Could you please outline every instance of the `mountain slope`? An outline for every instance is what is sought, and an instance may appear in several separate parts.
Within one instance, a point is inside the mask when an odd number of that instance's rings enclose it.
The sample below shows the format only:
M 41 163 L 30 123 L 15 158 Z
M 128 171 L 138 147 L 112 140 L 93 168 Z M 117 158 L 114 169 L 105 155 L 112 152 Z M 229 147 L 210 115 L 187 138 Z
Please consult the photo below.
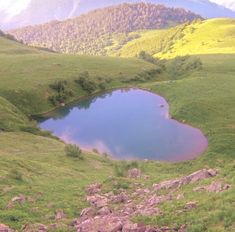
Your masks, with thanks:
M 141 37 L 128 42 L 123 46 L 119 49 L 110 50 L 111 55 L 129 56 L 134 56 L 138 55 L 140 51 L 145 51 L 157 57 L 166 58 L 170 58 L 178 56 L 202 54 L 222 54 L 235 53 L 235 20 L 231 19 L 212 19 L 210 20 L 193 22 L 192 24 L 186 24 L 182 25 L 166 30 L 155 30 L 135 33 Z
M 234 158 L 235 144 L 235 127 L 234 123 L 235 107 L 235 79 L 234 54 L 226 55 L 201 55 L 202 68 L 190 73 L 185 79 L 168 81 L 146 80 L 139 82 L 127 82 L 121 85 L 119 80 L 156 67 L 136 59 L 121 59 L 113 58 L 64 55 L 34 50 L 30 53 L 24 54 L 20 52 L 21 47 L 25 51 L 25 46 L 2 37 L 0 48 L 5 52 L 0 52 L 0 96 L 0 124 L 0 185 L 1 193 L 0 208 L 0 221 L 18 231 L 40 231 L 47 227 L 49 231 L 78 231 L 77 224 L 82 218 L 78 216 L 83 212 L 82 220 L 88 216 L 88 223 L 94 225 L 93 216 L 84 215 L 83 209 L 88 206 L 86 199 L 100 199 L 95 204 L 101 208 L 106 196 L 112 197 L 111 212 L 105 207 L 94 212 L 102 214 L 94 218 L 95 222 L 101 218 L 103 223 L 110 225 L 110 216 L 121 210 L 121 214 L 117 215 L 119 221 L 124 213 L 125 219 L 132 215 L 133 209 L 142 209 L 132 220 L 142 227 L 140 231 L 150 231 L 143 228 L 148 225 L 156 227 L 162 232 L 169 228 L 174 231 L 182 226 L 188 231 L 211 231 L 234 232 L 235 215 L 234 210 L 235 178 Z M 88 70 L 93 81 L 97 76 L 104 78 L 110 77 L 111 83 L 107 88 L 136 86 L 150 90 L 154 93 L 163 95 L 170 104 L 170 110 L 173 118 L 201 129 L 207 137 L 209 142 L 209 148 L 203 155 L 194 160 L 181 163 L 163 163 L 152 161 L 138 161 L 134 162 L 111 160 L 99 154 L 83 152 L 83 160 L 67 156 L 64 150 L 66 144 L 42 134 L 33 134 L 36 129 L 22 112 L 29 114 L 46 110 L 51 110 L 54 106 L 50 104 L 45 105 L 46 99 L 50 91 L 49 85 L 57 80 L 65 80 L 75 85 L 74 79 L 78 77 L 80 72 Z M 211 168 L 218 170 L 217 176 L 198 181 L 188 182 L 188 175 L 200 169 L 202 173 Z M 95 183 L 101 183 L 102 189 L 93 197 L 87 198 L 86 190 L 89 185 Z M 141 169 L 142 177 L 137 179 L 127 178 L 126 173 L 132 167 Z M 160 186 L 175 186 L 169 191 L 158 188 Z M 80 97 L 86 94 L 77 88 L 78 94 L 74 97 Z M 229 186 L 225 189 L 221 189 L 219 183 Z M 127 228 L 135 228 L 136 224 L 130 223 Z M 179 187 L 176 183 L 188 183 Z M 65 213 L 66 218 L 57 219 Z M 207 185 L 213 190 L 208 192 Z M 14 54 L 13 47 L 18 48 Z M 109 216 L 101 216 L 108 212 Z M 143 117 L 143 122 L 149 119 Z M 155 186 L 158 191 L 152 191 Z
M 123 85 L 123 80 L 127 80 L 132 78 L 139 74 L 149 70 L 153 70 L 156 66 L 138 59 L 134 59 L 103 57 L 97 57 L 70 55 L 52 53 L 28 47 L 19 43 L 0 36 L 0 95 L 15 105 L 25 113 L 30 114 L 44 112 L 56 106 L 50 101 L 50 97 L 58 97 L 57 93 L 50 86 L 55 83 L 66 80 L 66 87 L 70 94 L 66 98 L 66 102 L 71 101 L 87 94 L 78 84 L 75 84 L 75 80 L 79 79 L 81 73 L 88 71 L 91 80 L 95 85 L 94 91 L 101 91 L 98 85 L 102 82 L 105 88 Z
M 9 15 L 10 10 L 12 9 L 8 9 L 9 12 L 3 11 L 0 10 L 0 28 L 6 30 L 17 28 L 25 26 L 45 23 L 52 20 L 64 20 L 69 18 L 78 16 L 89 11 L 126 2 L 131 3 L 140 2 L 144 0 L 104 0 L 100 1 L 90 0 L 51 0 L 45 5 L 43 1 L 37 0 L 31 0 L 28 6 L 18 14 L 14 15 Z M 224 7 L 211 2 L 207 0 L 145 0 L 143 1 L 156 4 L 163 4 L 167 6 L 174 7 L 178 7 L 187 9 L 201 15 L 206 18 L 221 17 L 235 17 L 235 12 Z
M 191 11 L 201 15 L 201 16 L 206 18 L 223 17 L 235 17 L 235 12 L 224 7 L 211 2 L 212 1 L 206 0 L 173 0 L 175 1 L 169 0 L 107 0 L 99 1 L 98 0 L 96 4 L 94 4 L 94 0 L 82 0 L 80 1 L 79 12 L 84 13 L 90 10 L 107 6 L 115 4 L 119 4 L 123 2 L 131 2 L 129 3 L 138 2 L 148 2 L 156 4 L 163 4 L 170 7 L 177 7 L 184 8 Z
M 169 8 L 159 5 L 139 3 L 140 4 L 123 4 L 94 11 L 80 17 L 62 22 L 56 21 L 42 25 L 32 27 L 28 27 L 11 31 L 11 32 L 18 40 L 22 40 L 26 43 L 31 45 L 47 47 L 56 51 L 65 53 L 94 54 L 105 55 L 104 47 L 111 45 L 111 38 L 113 34 L 122 33 L 127 33 L 138 30 L 149 29 L 155 29 L 164 28 L 200 18 L 200 16 L 182 9 L 176 8 Z

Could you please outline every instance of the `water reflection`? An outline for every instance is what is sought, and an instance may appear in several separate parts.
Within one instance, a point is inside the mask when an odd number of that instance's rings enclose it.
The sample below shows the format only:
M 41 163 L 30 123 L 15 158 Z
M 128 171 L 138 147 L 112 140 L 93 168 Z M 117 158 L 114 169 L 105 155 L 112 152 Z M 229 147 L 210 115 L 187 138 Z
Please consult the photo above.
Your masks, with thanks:
M 50 118 L 40 122 L 41 128 L 52 131 L 54 135 L 59 137 L 68 143 L 78 143 L 82 148 L 91 150 L 95 148 L 101 152 L 110 154 L 119 159 L 148 159 L 172 161 L 179 161 L 193 158 L 202 153 L 207 148 L 207 140 L 199 130 L 170 119 L 168 114 L 169 108 L 167 103 L 164 98 L 149 92 L 137 89 L 132 89 L 128 90 L 119 90 L 86 99 L 82 101 L 60 109 L 50 114 Z

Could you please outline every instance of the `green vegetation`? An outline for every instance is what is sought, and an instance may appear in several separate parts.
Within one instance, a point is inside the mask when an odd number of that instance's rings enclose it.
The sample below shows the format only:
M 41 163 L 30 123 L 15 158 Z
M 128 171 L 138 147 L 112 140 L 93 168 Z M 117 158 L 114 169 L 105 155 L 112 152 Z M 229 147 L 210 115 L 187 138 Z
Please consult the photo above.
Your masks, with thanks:
M 234 37 L 235 33 L 234 19 L 212 19 L 204 21 L 197 20 L 190 24 L 188 23 L 170 29 L 136 32 L 139 36 L 139 38 L 133 40 L 120 47 L 120 48 L 110 52 L 109 54 L 113 55 L 117 55 L 127 57 L 134 56 L 138 55 L 140 51 L 145 51 L 154 56 L 160 58 L 173 58 L 177 56 L 193 55 L 200 54 L 228 54 L 235 53 L 235 46 L 234 48 L 235 41 Z
M 65 150 L 66 155 L 70 157 L 76 158 L 83 159 L 82 153 L 81 149 L 77 146 L 72 144 L 68 144 L 70 145 L 66 145 Z
M 122 188 L 132 192 L 133 181 L 148 186 L 161 181 L 182 176 L 203 168 L 216 168 L 219 172 L 218 180 L 222 179 L 227 183 L 232 185 L 231 189 L 221 193 L 196 193 L 191 190 L 198 184 L 181 187 L 180 191 L 185 193 L 185 198 L 175 203 L 169 202 L 158 205 L 164 214 L 159 216 L 149 217 L 135 217 L 135 221 L 172 227 L 186 223 L 189 231 L 223 231 L 230 232 L 234 231 L 234 226 L 235 165 L 234 161 L 235 141 L 234 107 L 235 97 L 235 55 L 231 54 L 188 56 L 170 60 L 161 61 L 157 60 L 158 66 L 136 59 L 123 59 L 65 55 L 54 54 L 29 48 L 0 37 L 0 158 L 0 221 L 19 230 L 24 224 L 37 222 L 46 224 L 55 223 L 54 215 L 56 210 L 63 209 L 67 216 L 65 223 L 70 224 L 72 219 L 79 216 L 82 209 L 87 206 L 85 199 L 85 189 L 87 185 L 96 182 L 101 182 L 107 191 L 117 191 Z M 50 95 L 64 92 L 71 89 L 74 95 L 70 100 L 89 94 L 81 85 L 75 82 L 85 71 L 89 71 L 89 78 L 96 83 L 104 82 L 107 89 L 126 86 L 138 86 L 162 95 L 168 100 L 172 117 L 201 129 L 207 137 L 209 142 L 208 150 L 196 160 L 173 164 L 148 161 L 144 162 L 124 162 L 114 161 L 98 154 L 84 152 L 83 160 L 70 158 L 65 153 L 65 144 L 54 138 L 40 134 L 32 134 L 30 130 L 26 132 L 24 128 L 36 129 L 35 122 L 30 121 L 27 115 L 47 111 L 54 107 L 49 100 Z M 128 167 L 139 167 L 148 178 L 144 179 L 132 180 L 125 177 Z M 21 193 L 29 199 L 23 204 L 16 203 L 10 207 L 11 199 Z M 198 207 L 185 213 L 177 213 L 184 209 L 185 202 L 198 201 Z M 160 68 L 161 72 L 152 78 L 146 78 L 146 73 Z M 143 81 L 135 81 L 131 79 L 142 75 Z M 130 80 L 127 85 L 123 80 Z M 206 179 L 202 184 L 208 184 Z M 218 53 L 225 51 L 221 48 Z M 229 45 L 233 51 L 233 44 Z
M 73 97 L 73 90 L 71 89 L 68 90 L 67 87 L 67 81 L 65 81 L 59 80 L 61 81 L 57 81 L 49 86 L 53 91 L 54 89 L 56 93 L 50 96 L 48 99 L 54 106 L 56 106 L 60 104 L 64 104 L 67 100 L 68 102 L 70 98 Z
M 44 112 L 50 110 L 55 105 L 65 102 L 71 101 L 88 94 L 82 87 L 74 82 L 80 77 L 82 73 L 89 71 L 89 80 L 98 84 L 105 81 L 107 88 L 114 88 L 123 85 L 119 78 L 128 80 L 142 72 L 156 68 L 155 66 L 147 62 L 136 59 L 101 57 L 79 56 L 59 54 L 51 53 L 27 47 L 21 44 L 0 37 L 0 95 L 16 106 L 23 112 L 27 114 L 35 114 Z M 101 90 L 97 87 L 96 92 Z
M 64 38 L 65 42 L 63 41 L 54 42 L 53 44 L 59 44 L 59 47 L 51 47 L 51 40 L 55 41 L 52 36 L 44 37 L 44 31 L 54 33 L 50 26 L 53 27 L 53 25 L 47 24 L 43 26 L 23 29 L 13 32 L 14 35 L 32 45 L 43 46 L 44 42 L 48 40 L 45 44 L 49 47 L 58 51 L 65 53 L 69 52 L 83 54 L 107 55 L 111 56 L 132 57 L 136 57 L 143 51 L 155 57 L 168 59 L 179 56 L 203 54 L 231 54 L 235 53 L 235 41 L 234 37 L 235 33 L 234 19 L 214 19 L 206 20 L 196 19 L 191 23 L 187 22 L 181 25 L 167 29 L 166 28 L 168 27 L 155 24 L 146 27 L 146 25 L 137 24 L 139 27 L 134 26 L 130 28 L 125 28 L 125 25 L 131 26 L 132 24 L 122 22 L 123 27 L 122 30 L 117 29 L 111 32 L 106 32 L 98 37 L 97 35 L 83 41 L 85 44 L 78 41 L 75 46 L 71 41 L 76 41 L 76 39 L 72 39 Z M 70 25 L 70 20 L 62 26 L 66 30 L 66 24 Z M 144 17 L 147 23 L 152 18 Z M 35 32 L 41 29 L 41 34 L 39 35 Z M 99 32 L 103 31 L 97 27 L 96 28 Z M 113 20 L 103 20 L 102 22 L 111 21 Z M 91 30 L 91 33 L 95 33 L 96 30 Z M 32 34 L 36 36 L 33 40 Z M 193 21 L 193 17 L 188 21 Z M 46 29 L 43 27 L 48 27 L 51 29 Z M 78 43 L 81 47 L 76 47 Z M 79 22 L 74 21 L 75 25 Z M 175 25 L 167 25 L 171 27 Z M 64 39 L 60 37 L 56 39 Z M 115 19 L 115 16 L 110 18 Z M 84 35 L 89 35 L 89 32 Z M 75 37 L 81 39 L 81 38 L 82 37 Z

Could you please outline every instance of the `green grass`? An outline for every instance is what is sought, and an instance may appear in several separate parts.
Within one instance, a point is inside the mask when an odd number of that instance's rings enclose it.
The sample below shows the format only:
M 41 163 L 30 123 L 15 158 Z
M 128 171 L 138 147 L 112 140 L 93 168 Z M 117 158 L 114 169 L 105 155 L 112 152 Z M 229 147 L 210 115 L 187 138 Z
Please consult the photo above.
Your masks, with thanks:
M 132 180 L 122 177 L 122 173 L 126 171 L 126 167 L 138 166 L 142 169 L 145 175 L 149 175 L 149 179 L 137 180 L 148 186 L 163 180 L 171 179 L 185 175 L 202 168 L 215 168 L 219 169 L 219 176 L 215 179 L 221 179 L 232 185 L 231 189 L 223 193 L 195 193 L 191 191 L 196 184 L 183 187 L 180 191 L 185 193 L 185 198 L 177 203 L 165 203 L 159 206 L 165 213 L 159 217 L 140 217 L 132 219 L 139 222 L 165 226 L 174 226 L 186 223 L 189 231 L 221 231 L 232 232 L 234 228 L 235 164 L 234 160 L 235 156 L 235 123 L 234 119 L 235 111 L 234 103 L 235 99 L 235 55 L 231 54 L 203 55 L 199 56 L 203 64 L 201 70 L 195 70 L 184 75 L 179 79 L 173 71 L 170 81 L 157 81 L 139 84 L 140 87 L 148 89 L 163 96 L 168 100 L 172 117 L 201 129 L 209 140 L 208 150 L 201 156 L 194 160 L 176 164 L 153 162 L 143 162 L 128 164 L 121 162 L 113 161 L 98 155 L 84 152 L 82 160 L 66 156 L 64 149 L 65 145 L 61 141 L 47 137 L 24 132 L 21 127 L 36 127 L 22 112 L 33 113 L 45 111 L 53 107 L 43 98 L 48 90 L 48 85 L 58 78 L 60 79 L 73 80 L 73 76 L 83 70 L 89 70 L 94 77 L 98 74 L 111 77 L 113 81 L 108 88 L 126 85 L 117 81 L 121 72 L 127 75 L 136 75 L 137 72 L 154 67 L 140 60 L 72 56 L 53 54 L 35 50 L 35 53 L 22 56 L 18 54 L 1 54 L 0 74 L 0 128 L 11 132 L 0 132 L 0 222 L 7 224 L 16 229 L 20 229 L 23 224 L 37 222 L 47 224 L 56 222 L 53 217 L 55 210 L 63 208 L 68 216 L 68 223 L 74 218 L 78 216 L 82 208 L 86 206 L 84 189 L 88 184 L 96 182 L 103 182 L 105 189 L 115 191 L 119 188 L 124 188 L 132 192 Z M 17 205 L 9 209 L 5 209 L 11 198 L 20 194 L 23 194 L 35 200 L 35 202 Z M 183 208 L 185 203 L 192 200 L 198 201 L 199 205 L 196 209 L 183 214 L 175 213 Z M 85 95 L 81 90 L 75 97 Z M 5 50 L 13 49 L 14 43 Z M 165 64 L 169 66 L 174 61 L 169 61 Z M 207 184 L 211 180 L 206 180 L 201 184 Z M 7 47 L 0 42 L 0 47 Z
M 0 181 L 1 191 L 0 209 L 1 207 L 0 218 L 1 222 L 8 224 L 15 228 L 21 228 L 22 224 L 26 223 L 35 222 L 52 223 L 55 210 L 60 209 L 64 209 L 69 218 L 73 218 L 78 217 L 80 211 L 86 204 L 84 193 L 85 187 L 90 183 L 98 181 L 104 181 L 112 172 L 110 161 L 96 155 L 85 154 L 83 160 L 67 157 L 64 152 L 64 144 L 56 140 L 21 132 L 0 133 L 0 141 L 1 147 L 0 151 L 1 177 Z M 35 202 L 22 205 L 17 204 L 11 209 L 5 209 L 11 198 L 21 193 L 32 198 Z M 4 191 L 8 186 L 11 190 L 8 192 Z
M 140 51 L 145 51 L 155 56 L 156 57 L 169 59 L 178 56 L 190 55 L 211 54 L 235 54 L 235 19 L 211 19 L 209 20 L 201 21 L 197 21 L 190 24 L 186 24 L 178 26 L 177 27 L 164 30 L 154 30 L 150 31 L 136 32 L 141 38 L 134 39 L 122 46 L 115 50 L 110 52 L 113 55 L 119 55 L 125 57 L 137 56 Z
M 234 105 L 235 99 L 235 70 L 234 65 L 235 59 L 235 55 L 200 55 L 203 65 L 203 70 L 194 73 L 185 79 L 171 82 L 154 83 L 143 85 L 152 91 L 164 96 L 168 100 L 172 117 L 187 123 L 201 129 L 207 137 L 209 142 L 208 150 L 201 156 L 192 162 L 186 162 L 182 164 L 171 165 L 165 166 L 171 170 L 165 170 L 164 173 L 169 173 L 176 172 L 175 167 L 181 173 L 186 171 L 198 169 L 202 167 L 211 167 L 218 168 L 220 173 L 219 179 L 223 179 L 234 186 L 235 180 L 234 176 L 235 172 L 235 143 L 235 120 L 234 122 L 235 109 Z M 234 201 L 235 191 L 234 187 L 230 191 L 220 194 L 200 194 L 192 192 L 192 186 L 181 189 L 186 193 L 186 199 L 178 204 L 167 203 L 161 206 L 164 212 L 164 216 L 145 218 L 138 218 L 138 221 L 164 225 L 185 224 L 189 224 L 189 231 L 233 231 L 234 227 Z M 185 203 L 191 200 L 198 201 L 200 206 L 196 209 L 186 214 L 174 214 L 177 210 L 182 209 Z M 151 170 L 152 175 L 155 173 Z
M 30 123 L 28 118 L 18 109 L 12 104 L 6 100 L 4 98 L 0 97 L 0 129 L 9 131 L 14 130 L 12 131 L 21 130 L 21 128 L 29 125 Z
M 81 56 L 57 54 L 45 52 L 24 46 L 23 45 L 0 37 L 0 96 L 2 96 L 21 109 L 24 113 L 33 114 L 44 112 L 50 110 L 52 106 L 49 103 L 47 98 L 52 94 L 49 85 L 59 80 L 67 80 L 71 89 L 74 91 L 74 97 L 70 101 L 86 94 L 74 82 L 78 77 L 81 72 L 88 71 L 93 80 L 97 80 L 98 77 L 111 80 L 109 87 L 112 88 L 121 85 L 120 78 L 125 79 L 131 78 L 144 71 L 155 68 L 155 66 L 144 61 L 136 59 L 100 57 Z

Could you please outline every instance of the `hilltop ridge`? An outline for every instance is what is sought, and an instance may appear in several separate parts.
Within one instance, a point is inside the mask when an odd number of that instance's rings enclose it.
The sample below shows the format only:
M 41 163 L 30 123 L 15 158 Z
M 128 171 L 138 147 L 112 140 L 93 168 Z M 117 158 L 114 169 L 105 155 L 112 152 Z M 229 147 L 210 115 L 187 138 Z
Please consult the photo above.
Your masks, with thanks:
M 16 30 L 9 31 L 19 40 L 21 40 L 25 43 L 30 45 L 46 47 L 55 51 L 66 53 L 73 53 L 97 55 L 98 54 L 105 54 L 104 48 L 112 44 L 111 38 L 113 34 L 123 33 L 124 34 L 137 30 L 158 29 L 165 28 L 201 18 L 201 16 L 185 10 L 181 8 L 168 8 L 162 5 L 146 4 L 145 3 L 129 4 L 123 4 L 93 11 L 89 13 L 76 18 L 65 21 L 56 21 L 37 26 L 31 26 Z
M 15 15 L 10 15 L 11 9 L 0 10 L 0 29 L 7 30 L 14 29 L 30 25 L 42 24 L 54 20 L 67 20 L 65 19 L 76 17 L 95 9 L 102 8 L 119 4 L 127 2 L 129 3 L 144 2 L 156 4 L 163 4 L 168 7 L 177 7 L 186 9 L 201 15 L 206 18 L 226 17 L 230 17 L 235 18 L 235 12 L 222 6 L 212 2 L 209 0 L 104 0 L 100 1 L 94 0 L 51 0 L 45 4 L 40 0 L 31 0 L 24 8 L 23 10 L 19 12 Z M 14 5 L 11 6 L 14 8 Z

